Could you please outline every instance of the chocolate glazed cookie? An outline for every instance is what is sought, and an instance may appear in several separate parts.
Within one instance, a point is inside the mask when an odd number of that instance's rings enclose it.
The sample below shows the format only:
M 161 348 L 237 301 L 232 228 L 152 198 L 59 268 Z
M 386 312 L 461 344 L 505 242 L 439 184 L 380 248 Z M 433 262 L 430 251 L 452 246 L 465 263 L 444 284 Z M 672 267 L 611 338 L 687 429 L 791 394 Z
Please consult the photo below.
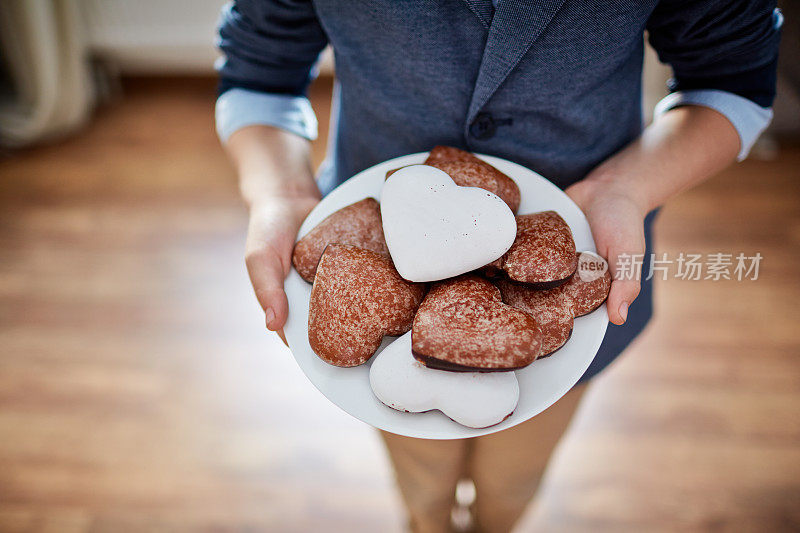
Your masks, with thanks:
M 543 290 L 524 284 L 504 279 L 496 282 L 502 294 L 503 301 L 509 305 L 524 311 L 535 317 L 541 329 L 542 335 L 542 348 L 541 357 L 549 356 L 564 345 L 571 337 L 574 321 L 574 302 L 571 296 L 560 287 Z
M 576 261 L 581 262 L 578 270 L 566 283 L 554 288 L 543 290 L 533 285 L 503 279 L 495 281 L 502 294 L 503 301 L 509 305 L 527 312 L 536 318 L 542 332 L 542 358 L 550 355 L 564 345 L 571 336 L 574 324 L 574 318 L 585 315 L 597 309 L 607 298 L 612 281 L 607 262 L 602 257 L 590 252 L 576 253 Z
M 325 250 L 320 261 L 310 296 L 308 332 L 309 343 L 313 351 L 323 360 L 332 365 L 343 367 L 357 366 L 369 360 L 379 347 L 383 337 L 401 335 L 410 329 L 417 308 L 422 300 L 425 288 L 424 284 L 412 283 L 400 277 L 389 258 L 372 251 L 348 245 L 331 244 Z
M 353 245 L 390 257 L 384 237 L 380 211 L 378 202 L 373 198 L 365 198 L 340 209 L 328 216 L 296 243 L 292 258 L 293 265 L 303 279 L 311 283 L 314 279 L 319 261 L 326 246 L 332 243 Z
M 531 315 L 502 303 L 500 291 L 489 281 L 476 275 L 467 274 L 459 277 L 434 284 L 418 310 L 412 328 L 412 351 L 415 358 L 430 368 L 454 371 L 506 371 L 525 367 L 539 356 L 541 349 L 541 332 L 536 320 Z
M 534 285 L 538 288 L 543 289 L 556 287 L 568 281 L 577 268 L 577 259 L 574 239 L 571 230 L 564 220 L 554 210 L 517 216 L 517 238 L 502 259 L 502 268 L 512 280 Z

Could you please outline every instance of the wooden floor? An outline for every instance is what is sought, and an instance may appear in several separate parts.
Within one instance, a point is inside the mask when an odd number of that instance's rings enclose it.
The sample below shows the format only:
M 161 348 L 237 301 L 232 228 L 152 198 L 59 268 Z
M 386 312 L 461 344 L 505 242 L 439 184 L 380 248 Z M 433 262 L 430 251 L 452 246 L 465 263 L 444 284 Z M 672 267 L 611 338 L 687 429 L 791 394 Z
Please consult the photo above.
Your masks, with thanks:
M 186 531 L 401 531 L 404 516 L 376 433 L 331 405 L 310 385 L 275 336 L 267 333 L 246 277 L 242 256 L 246 220 L 234 181 L 212 130 L 213 83 L 206 81 L 127 84 L 123 102 L 103 110 L 79 136 L 52 146 L 23 151 L 0 160 L 0 531 L 71 532 Z M 784 148 L 775 162 L 747 161 L 664 208 L 656 229 L 661 252 L 761 252 L 764 257 L 758 282 L 671 280 L 657 283 L 656 320 L 624 357 L 596 380 L 551 470 L 540 497 L 521 523 L 521 531 L 787 531 L 800 529 L 800 193 L 800 148 Z M 322 80 L 313 89 L 324 133 L 330 84 Z M 319 163 L 324 141 L 319 141 L 314 154 Z

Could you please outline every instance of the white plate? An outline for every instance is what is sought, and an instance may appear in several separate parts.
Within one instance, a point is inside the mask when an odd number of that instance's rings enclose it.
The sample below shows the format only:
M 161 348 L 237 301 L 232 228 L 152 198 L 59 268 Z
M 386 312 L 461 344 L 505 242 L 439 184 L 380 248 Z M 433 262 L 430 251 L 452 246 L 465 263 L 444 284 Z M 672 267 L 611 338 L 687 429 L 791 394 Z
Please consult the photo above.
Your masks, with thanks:
M 383 405 L 372 393 L 369 380 L 369 363 L 353 368 L 339 368 L 323 362 L 310 348 L 308 340 L 308 311 L 311 288 L 293 269 L 285 283 L 290 309 L 288 320 L 284 330 L 290 348 L 297 362 L 310 381 L 332 402 L 351 415 L 377 428 L 405 436 L 434 439 L 448 439 L 472 437 L 493 433 L 521 423 L 542 412 L 569 391 L 589 366 L 603 340 L 608 323 L 605 304 L 593 313 L 576 319 L 571 339 L 552 356 L 536 361 L 524 369 L 516 371 L 520 388 L 519 404 L 513 414 L 500 424 L 485 429 L 472 429 L 457 424 L 438 411 L 417 414 L 400 412 Z M 515 180 L 521 191 L 520 214 L 549 210 L 556 210 L 571 227 L 578 251 L 596 251 L 588 223 L 580 209 L 557 187 L 535 172 L 512 162 L 495 157 L 478 155 Z M 391 169 L 424 162 L 428 153 L 418 153 L 392 159 L 367 169 L 348 180 L 325 197 L 308 216 L 299 232 L 299 239 L 334 211 L 369 196 L 379 199 L 386 172 Z M 391 341 L 394 337 L 385 339 L 381 349 Z

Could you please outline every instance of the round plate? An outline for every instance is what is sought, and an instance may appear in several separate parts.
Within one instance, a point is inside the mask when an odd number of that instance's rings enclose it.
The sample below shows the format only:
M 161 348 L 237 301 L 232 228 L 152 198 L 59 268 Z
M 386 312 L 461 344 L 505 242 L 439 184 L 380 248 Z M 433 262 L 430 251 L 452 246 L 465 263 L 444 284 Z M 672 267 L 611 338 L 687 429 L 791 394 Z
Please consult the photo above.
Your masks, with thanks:
M 473 429 L 459 425 L 437 410 L 424 413 L 404 413 L 385 406 L 373 395 L 369 380 L 369 362 L 358 367 L 340 368 L 324 363 L 310 348 L 308 338 L 308 312 L 311 287 L 293 268 L 285 284 L 290 310 L 284 331 L 290 348 L 298 364 L 315 387 L 332 402 L 351 415 L 377 428 L 401 435 L 420 438 L 439 439 L 467 438 L 494 433 L 523 422 L 545 410 L 570 390 L 589 366 L 603 339 L 608 325 L 605 304 L 590 314 L 576 319 L 571 339 L 551 356 L 534 362 L 526 368 L 516 371 L 520 389 L 519 403 L 513 414 L 500 424 L 485 429 Z M 552 209 L 558 212 L 571 228 L 578 251 L 596 251 L 588 222 L 576 204 L 558 188 L 540 175 L 515 163 L 496 157 L 477 155 L 515 180 L 521 191 L 520 215 Z M 403 166 L 423 163 L 428 153 L 418 153 L 392 159 L 367 169 L 348 180 L 327 195 L 306 218 L 298 234 L 299 239 L 334 211 L 366 197 L 379 199 L 386 171 Z M 386 337 L 381 349 L 396 338 Z

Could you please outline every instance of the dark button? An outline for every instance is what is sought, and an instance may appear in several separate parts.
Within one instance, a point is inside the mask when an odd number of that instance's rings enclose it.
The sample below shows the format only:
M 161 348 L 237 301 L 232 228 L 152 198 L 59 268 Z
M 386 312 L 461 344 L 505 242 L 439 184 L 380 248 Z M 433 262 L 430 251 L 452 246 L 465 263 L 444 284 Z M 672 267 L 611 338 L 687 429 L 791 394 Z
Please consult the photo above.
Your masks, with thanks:
M 480 113 L 469 127 L 470 134 L 477 139 L 482 140 L 491 138 L 496 132 L 497 126 L 491 114 L 487 113 Z

